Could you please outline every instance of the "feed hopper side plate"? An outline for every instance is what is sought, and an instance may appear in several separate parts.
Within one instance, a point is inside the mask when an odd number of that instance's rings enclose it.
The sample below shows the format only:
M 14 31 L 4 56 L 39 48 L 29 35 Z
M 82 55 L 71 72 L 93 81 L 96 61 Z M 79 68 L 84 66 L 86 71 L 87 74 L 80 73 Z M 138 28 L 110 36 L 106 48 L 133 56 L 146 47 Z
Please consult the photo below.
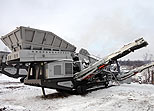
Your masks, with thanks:
M 1 39 L 4 43 L 5 45 L 9 47 L 9 49 L 13 52 L 26 49 L 31 50 L 44 50 L 63 51 L 67 51 L 74 52 L 76 49 L 76 47 L 66 41 L 53 33 L 52 32 L 40 30 L 27 27 L 19 26 L 21 27 L 19 27 L 13 31 L 6 35 L 1 37 Z

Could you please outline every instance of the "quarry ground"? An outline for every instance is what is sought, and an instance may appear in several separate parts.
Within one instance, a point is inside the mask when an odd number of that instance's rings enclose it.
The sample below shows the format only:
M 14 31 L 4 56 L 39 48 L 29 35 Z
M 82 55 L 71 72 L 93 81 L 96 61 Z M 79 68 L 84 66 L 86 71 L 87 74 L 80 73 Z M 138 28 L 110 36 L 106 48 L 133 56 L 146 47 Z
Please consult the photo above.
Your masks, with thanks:
M 47 99 L 42 96 L 42 92 L 41 88 L 29 86 L 24 85 L 24 84 L 19 82 L 19 79 L 13 79 L 8 77 L 4 75 L 0 75 L 0 111 L 154 111 L 154 85 L 146 84 L 130 83 L 132 84 L 123 84 L 111 87 L 93 91 L 83 96 L 79 95 L 63 95 L 62 93 L 58 93 L 56 90 L 48 89 L 46 91 L 47 95 Z

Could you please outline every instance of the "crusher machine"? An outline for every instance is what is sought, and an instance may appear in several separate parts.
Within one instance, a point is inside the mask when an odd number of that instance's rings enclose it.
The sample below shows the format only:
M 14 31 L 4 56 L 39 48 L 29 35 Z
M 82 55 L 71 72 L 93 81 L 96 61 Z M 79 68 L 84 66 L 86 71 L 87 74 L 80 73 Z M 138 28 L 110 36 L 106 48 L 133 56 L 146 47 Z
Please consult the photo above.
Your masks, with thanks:
M 1 37 L 1 39 L 4 43 L 12 52 L 7 55 L 5 62 L 2 62 L 2 73 L 3 73 L 11 77 L 15 76 L 23 75 L 19 73 L 21 69 L 26 71 L 26 77 L 24 80 L 24 84 L 34 86 L 42 87 L 43 92 L 44 96 L 45 94 L 44 88 L 48 88 L 55 89 L 59 91 L 65 91 L 76 92 L 80 94 L 83 94 L 87 92 L 87 90 L 96 86 L 103 86 L 107 87 L 110 81 L 113 80 L 121 81 L 128 78 L 132 76 L 138 72 L 140 72 L 146 68 L 150 67 L 154 65 L 154 63 L 134 69 L 127 73 L 123 74 L 120 71 L 120 67 L 117 60 L 122 57 L 134 51 L 143 47 L 147 46 L 149 44 L 142 38 L 138 39 L 133 42 L 126 45 L 120 49 L 116 52 L 109 55 L 102 59 L 92 56 L 87 50 L 81 49 L 79 53 L 75 53 L 76 47 L 53 33 L 52 32 L 35 29 L 27 27 L 20 26 L 18 28 L 6 35 Z M 4 70 L 9 67 L 15 68 L 13 75 L 11 72 Z M 117 64 L 117 70 L 112 71 L 111 64 Z

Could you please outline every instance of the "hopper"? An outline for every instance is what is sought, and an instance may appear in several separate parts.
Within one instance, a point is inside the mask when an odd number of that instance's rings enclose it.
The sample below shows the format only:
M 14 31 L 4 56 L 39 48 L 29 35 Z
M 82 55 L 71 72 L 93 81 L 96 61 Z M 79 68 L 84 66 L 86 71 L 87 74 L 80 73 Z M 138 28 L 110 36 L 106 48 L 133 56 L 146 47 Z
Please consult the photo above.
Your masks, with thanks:
M 19 27 L 8 34 L 4 36 L 1 37 L 1 39 L 8 48 L 13 52 L 15 52 L 21 50 L 44 50 L 61 51 L 67 51 L 74 52 L 76 49 L 76 47 L 71 44 L 58 36 L 51 32 L 47 31 L 40 30 L 27 27 L 19 26 L 21 27 Z

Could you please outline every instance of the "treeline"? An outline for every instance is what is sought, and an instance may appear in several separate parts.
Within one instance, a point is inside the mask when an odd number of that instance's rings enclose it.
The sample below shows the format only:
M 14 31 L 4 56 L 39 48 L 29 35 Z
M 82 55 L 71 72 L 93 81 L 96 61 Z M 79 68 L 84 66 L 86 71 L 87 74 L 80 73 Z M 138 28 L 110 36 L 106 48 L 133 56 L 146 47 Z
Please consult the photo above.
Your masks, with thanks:
M 129 66 L 138 67 L 148 63 L 150 63 L 150 61 L 146 61 L 134 60 L 136 61 L 128 60 L 122 60 L 124 61 L 120 60 L 119 63 L 121 66 Z

